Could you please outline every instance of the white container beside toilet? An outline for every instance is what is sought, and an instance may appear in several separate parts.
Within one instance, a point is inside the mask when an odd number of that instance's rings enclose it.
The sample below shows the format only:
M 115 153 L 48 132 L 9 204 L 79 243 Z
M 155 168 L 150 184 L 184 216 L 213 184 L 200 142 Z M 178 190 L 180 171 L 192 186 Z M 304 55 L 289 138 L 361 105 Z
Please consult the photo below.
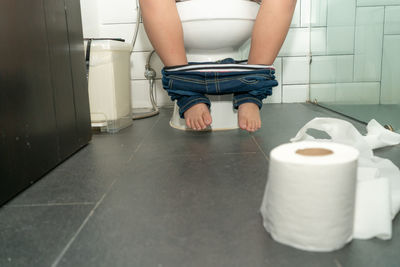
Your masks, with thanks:
M 189 62 L 200 62 L 215 61 L 228 58 L 240 59 L 239 49 L 251 36 L 252 30 L 259 8 L 259 4 L 250 0 L 184 0 L 177 3 L 177 8 L 182 24 L 184 35 L 184 40 L 187 57 Z M 213 121 L 211 128 L 213 130 L 219 130 L 234 129 L 238 128 L 237 111 L 232 108 L 232 95 L 224 95 L 222 96 L 208 96 L 211 101 L 211 114 Z M 169 124 L 175 128 L 185 130 L 187 127 L 184 120 L 179 117 L 178 107 L 175 102 L 174 112 Z
M 130 82 L 130 56 L 131 48 L 130 44 L 122 42 L 110 40 L 94 40 L 91 45 L 89 73 L 89 97 L 92 128 L 98 128 L 102 131 L 113 133 L 117 132 L 121 129 L 126 127 L 132 125 L 131 97 Z

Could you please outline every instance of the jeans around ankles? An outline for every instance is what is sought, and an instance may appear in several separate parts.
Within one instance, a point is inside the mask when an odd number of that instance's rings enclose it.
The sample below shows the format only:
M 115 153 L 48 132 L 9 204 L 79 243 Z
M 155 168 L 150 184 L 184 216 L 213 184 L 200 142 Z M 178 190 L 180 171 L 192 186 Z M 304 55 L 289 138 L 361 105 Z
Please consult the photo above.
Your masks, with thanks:
M 194 105 L 200 103 L 204 103 L 210 107 L 211 103 L 205 94 L 214 95 L 233 94 L 233 105 L 236 110 L 242 103 L 255 103 L 260 109 L 262 106 L 262 100 L 272 94 L 272 87 L 279 85 L 274 76 L 275 70 L 272 66 L 258 65 L 248 65 L 243 61 L 235 61 L 232 59 L 226 59 L 222 61 L 207 63 L 193 63 L 183 66 L 167 67 L 162 70 L 163 77 L 162 80 L 163 86 L 172 100 L 177 100 L 180 115 L 182 119 L 184 112 Z

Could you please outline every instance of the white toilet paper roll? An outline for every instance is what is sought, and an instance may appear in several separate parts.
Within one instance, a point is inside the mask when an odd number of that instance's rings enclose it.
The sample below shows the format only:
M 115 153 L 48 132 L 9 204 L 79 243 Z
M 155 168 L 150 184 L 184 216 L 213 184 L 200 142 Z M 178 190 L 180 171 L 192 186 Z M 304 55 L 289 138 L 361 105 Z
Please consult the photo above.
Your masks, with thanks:
M 352 239 L 356 186 L 358 150 L 350 146 L 329 142 L 310 142 L 306 141 L 282 145 L 272 150 L 270 156 L 270 162 L 269 175 L 262 205 L 261 212 L 264 219 L 264 227 L 276 241 L 304 250 L 315 251 L 331 251 L 341 248 Z

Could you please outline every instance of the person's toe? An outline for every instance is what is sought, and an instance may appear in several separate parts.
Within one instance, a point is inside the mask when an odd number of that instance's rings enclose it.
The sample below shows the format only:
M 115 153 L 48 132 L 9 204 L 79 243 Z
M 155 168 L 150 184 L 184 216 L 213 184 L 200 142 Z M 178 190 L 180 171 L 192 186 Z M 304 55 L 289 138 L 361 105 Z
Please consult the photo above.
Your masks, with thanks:
M 246 120 L 242 119 L 239 121 L 239 125 L 241 129 L 246 130 L 247 126 Z
M 191 128 L 191 126 L 190 119 L 188 118 L 185 119 L 187 127 L 190 128 Z
M 194 130 L 196 130 L 196 125 L 194 120 L 192 118 L 190 121 L 191 127 L 190 128 Z
M 198 125 L 200 126 L 200 130 L 202 130 L 206 128 L 206 126 L 202 117 L 201 116 L 198 120 Z
M 252 127 L 251 122 L 251 120 L 249 120 L 248 119 L 247 124 L 246 130 L 250 132 L 251 132 Z
M 191 123 L 192 126 L 191 129 L 196 130 L 197 127 L 196 124 L 195 120 L 192 120 Z
M 204 122 L 206 126 L 207 126 L 211 125 L 212 121 L 212 120 L 211 116 L 209 112 L 204 112 L 202 116 Z
M 196 127 L 194 122 L 193 119 L 190 118 L 189 121 L 189 127 L 190 129 L 194 129 Z
M 200 123 L 200 119 L 197 119 L 196 122 L 196 130 L 198 130 L 198 131 L 202 129 L 202 127 Z
M 251 132 L 255 132 L 256 128 L 256 123 L 253 119 L 252 121 L 251 128 Z

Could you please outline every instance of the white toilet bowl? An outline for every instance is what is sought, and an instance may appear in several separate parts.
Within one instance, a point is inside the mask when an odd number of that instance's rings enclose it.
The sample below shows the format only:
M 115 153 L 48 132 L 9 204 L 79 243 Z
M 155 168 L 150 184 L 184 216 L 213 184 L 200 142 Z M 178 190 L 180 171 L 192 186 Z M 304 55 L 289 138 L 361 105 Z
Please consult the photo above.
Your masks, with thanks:
M 189 62 L 200 62 L 215 61 L 228 58 L 240 59 L 239 48 L 250 38 L 254 22 L 258 12 L 259 4 L 250 0 L 182 0 L 176 4 L 183 28 L 185 48 Z M 219 130 L 234 129 L 238 128 L 237 111 L 232 108 L 232 95 L 225 95 L 223 96 L 208 96 L 211 101 L 211 115 L 213 119 L 211 126 L 211 130 Z M 179 108 L 175 102 L 174 112 L 170 122 L 171 126 L 178 129 L 186 130 L 187 127 L 184 120 L 179 117 Z

